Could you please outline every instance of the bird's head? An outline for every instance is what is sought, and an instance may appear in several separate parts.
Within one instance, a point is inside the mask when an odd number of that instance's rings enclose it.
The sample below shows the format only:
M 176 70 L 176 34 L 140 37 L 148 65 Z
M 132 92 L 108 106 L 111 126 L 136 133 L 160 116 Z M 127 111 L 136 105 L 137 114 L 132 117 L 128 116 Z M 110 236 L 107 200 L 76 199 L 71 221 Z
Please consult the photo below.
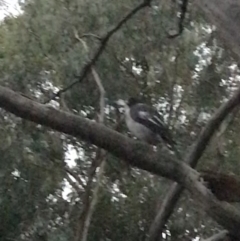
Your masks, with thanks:
M 116 103 L 119 107 L 124 107 L 125 109 L 128 108 L 126 109 L 130 108 L 136 104 L 140 103 L 140 102 L 137 98 L 133 97 L 131 97 L 126 101 L 125 101 L 121 99 L 117 100 Z
M 122 107 L 123 107 L 127 104 L 126 103 L 124 100 L 120 99 L 115 102 L 117 105 L 117 106 Z
M 141 102 L 136 98 L 134 97 L 130 97 L 128 100 L 127 105 L 130 107 L 136 104 L 137 104 Z

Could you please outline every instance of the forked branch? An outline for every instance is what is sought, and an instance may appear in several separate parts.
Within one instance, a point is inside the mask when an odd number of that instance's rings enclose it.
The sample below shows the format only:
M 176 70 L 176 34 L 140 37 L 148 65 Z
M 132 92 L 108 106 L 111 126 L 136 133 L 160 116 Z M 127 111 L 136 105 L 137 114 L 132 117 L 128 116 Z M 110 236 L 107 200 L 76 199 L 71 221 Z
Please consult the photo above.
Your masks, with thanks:
M 150 6 L 152 0 L 144 0 L 143 2 L 133 9 L 109 31 L 102 37 L 100 37 L 100 44 L 98 48 L 92 58 L 89 59 L 82 69 L 80 74 L 77 80 L 73 82 L 69 85 L 60 90 L 55 94 L 53 95 L 51 99 L 44 103 L 48 103 L 52 100 L 54 100 L 58 97 L 63 93 L 74 87 L 77 84 L 83 81 L 84 79 L 90 71 L 92 66 L 94 66 L 97 61 L 103 52 L 107 44 L 112 36 L 129 20 L 139 11 L 144 8 Z

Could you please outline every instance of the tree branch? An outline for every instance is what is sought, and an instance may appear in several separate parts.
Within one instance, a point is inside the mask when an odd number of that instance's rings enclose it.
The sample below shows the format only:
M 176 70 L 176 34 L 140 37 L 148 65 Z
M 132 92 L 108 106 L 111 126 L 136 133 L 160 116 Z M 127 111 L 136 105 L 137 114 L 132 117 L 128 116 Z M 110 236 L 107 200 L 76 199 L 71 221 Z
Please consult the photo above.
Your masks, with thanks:
M 75 81 L 69 85 L 60 90 L 55 94 L 53 95 L 51 99 L 45 102 L 45 103 L 49 103 L 50 101 L 55 99 L 61 95 L 63 93 L 67 91 L 73 87 L 77 84 L 83 81 L 83 80 L 87 75 L 91 69 L 91 68 L 96 62 L 99 58 L 113 34 L 116 32 L 129 20 L 139 11 L 144 8 L 150 6 L 152 0 L 144 0 L 143 2 L 129 12 L 120 22 L 102 37 L 100 37 L 101 44 L 100 45 L 97 50 L 93 56 L 84 66 L 77 81 Z
M 96 160 L 94 160 L 95 162 L 100 163 L 99 170 L 96 175 L 96 183 L 92 193 L 92 198 L 89 205 L 85 205 L 86 209 L 82 211 L 86 214 L 82 216 L 82 220 L 80 220 L 81 225 L 82 229 L 78 229 L 79 231 L 76 237 L 76 240 L 82 241 L 86 241 L 88 236 L 88 233 L 92 216 L 96 205 L 97 204 L 99 191 L 102 184 L 102 181 L 104 177 L 104 173 L 106 164 L 106 152 L 103 150 L 99 148 L 97 151 L 99 152 L 99 155 L 96 155 Z M 91 68 L 92 74 L 97 85 L 100 93 L 99 103 L 100 107 L 100 111 L 99 115 L 98 122 L 102 124 L 104 123 L 105 113 L 105 90 L 102 84 L 102 82 L 99 76 L 94 67 Z M 88 187 L 91 188 L 91 185 Z
M 80 177 L 79 178 L 78 174 L 73 171 L 73 170 L 66 166 L 64 169 L 65 169 L 65 171 L 77 181 L 79 185 L 81 185 L 83 189 L 87 186 L 82 182 L 82 181 Z M 81 191 L 82 193 L 82 190 Z
M 226 240 L 226 239 L 228 232 L 225 230 L 224 230 L 220 232 L 219 233 L 212 236 L 208 238 L 203 240 L 201 238 L 201 241 L 222 241 Z
M 75 190 L 79 196 L 80 198 L 83 192 L 83 188 L 82 190 L 77 183 L 72 180 L 69 173 L 66 175 L 66 179 L 69 183 Z
M 133 140 L 96 122 L 62 111 L 57 110 L 53 108 L 30 100 L 5 87 L 0 87 L 0 107 L 20 117 L 51 128 L 53 129 L 76 137 L 105 149 L 125 161 L 131 165 L 150 172 L 173 180 L 181 184 L 190 191 L 194 199 L 207 213 L 232 234 L 240 237 L 240 215 L 239 211 L 229 204 L 218 201 L 214 196 L 199 180 L 199 174 L 185 163 L 175 160 L 171 154 L 167 151 L 162 151 L 160 156 L 152 150 L 152 147 L 144 143 Z M 207 140 L 214 131 L 210 129 L 210 125 L 214 130 L 216 127 L 212 126 L 214 118 L 215 124 L 219 124 L 226 114 L 232 110 L 240 101 L 240 88 L 234 96 L 225 104 L 225 108 L 221 107 L 222 112 L 218 111 L 208 126 L 206 131 L 201 134 L 201 138 L 198 142 L 201 148 L 194 145 L 189 156 L 196 158 L 200 158 L 200 150 L 204 150 L 205 143 L 201 140 Z M 193 157 L 192 153 L 196 153 Z M 216 118 L 218 116 L 218 121 Z
M 92 216 L 98 199 L 98 195 L 104 174 L 106 158 L 106 152 L 102 149 L 98 148 L 96 152 L 96 158 L 92 161 L 92 165 L 89 171 L 87 187 L 85 191 L 85 195 L 83 199 L 83 208 L 80 215 L 79 220 L 77 224 L 75 239 L 77 241 L 87 241 L 88 233 Z M 92 65 L 91 70 L 92 74 L 100 93 L 99 103 L 100 111 L 98 118 L 98 123 L 104 124 L 105 110 L 105 90 L 103 86 L 102 82 L 97 72 Z M 93 193 L 91 201 L 90 200 L 90 196 L 94 174 L 91 171 L 95 163 L 99 166 L 99 170 L 96 175 L 96 183 L 93 189 L 92 193 Z M 83 46 L 87 53 L 89 50 L 87 44 L 80 38 L 76 29 L 74 29 L 74 34 L 76 39 L 83 44 Z M 94 173 L 95 175 L 96 166 L 94 169 Z
M 200 134 L 198 139 L 192 146 L 184 159 L 186 163 L 188 163 L 191 167 L 195 167 L 199 159 L 206 148 L 211 138 L 215 132 L 220 126 L 222 122 L 231 111 L 239 104 L 240 100 L 240 87 L 233 96 L 225 103 L 221 105 L 221 106 L 212 117 L 207 124 Z M 159 237 L 162 232 L 164 228 L 165 224 L 171 215 L 177 202 L 178 201 L 183 190 L 183 187 L 175 183 L 170 187 L 170 189 L 164 200 L 162 205 L 151 226 L 149 232 L 149 240 L 154 241 L 159 240 Z
M 85 191 L 82 196 L 82 208 L 80 214 L 78 218 L 78 222 L 76 222 L 76 231 L 74 240 L 78 241 L 82 239 L 83 235 L 83 231 L 85 228 L 85 221 L 88 214 L 88 212 L 90 205 L 91 187 L 92 189 L 93 179 L 94 178 L 96 171 L 97 166 L 98 168 L 98 163 L 95 162 L 99 159 L 100 152 L 99 151 L 97 148 L 96 157 L 92 162 L 90 167 L 88 170 L 87 178 L 87 182 L 86 186 Z
M 94 187 L 91 201 L 85 217 L 83 229 L 82 234 L 81 240 L 80 238 L 79 241 L 86 241 L 87 239 L 89 229 L 91 220 L 95 207 L 97 203 L 100 189 L 104 175 L 104 174 L 106 163 L 105 159 L 103 160 L 102 160 L 100 165 L 99 170 L 96 176 L 97 181 L 96 182 L 96 186 Z

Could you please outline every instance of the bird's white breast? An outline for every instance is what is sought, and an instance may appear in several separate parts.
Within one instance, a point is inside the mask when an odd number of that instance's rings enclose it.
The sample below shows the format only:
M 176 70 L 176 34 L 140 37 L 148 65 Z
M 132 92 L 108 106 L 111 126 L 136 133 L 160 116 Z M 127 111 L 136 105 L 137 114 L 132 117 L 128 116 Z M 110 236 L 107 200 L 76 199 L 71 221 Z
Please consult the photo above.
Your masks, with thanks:
M 153 133 L 147 128 L 144 125 L 140 124 L 132 119 L 130 114 L 130 110 L 128 106 L 125 106 L 126 124 L 128 128 L 132 133 L 133 135 L 142 140 L 147 141 L 151 141 L 151 140 L 153 137 Z

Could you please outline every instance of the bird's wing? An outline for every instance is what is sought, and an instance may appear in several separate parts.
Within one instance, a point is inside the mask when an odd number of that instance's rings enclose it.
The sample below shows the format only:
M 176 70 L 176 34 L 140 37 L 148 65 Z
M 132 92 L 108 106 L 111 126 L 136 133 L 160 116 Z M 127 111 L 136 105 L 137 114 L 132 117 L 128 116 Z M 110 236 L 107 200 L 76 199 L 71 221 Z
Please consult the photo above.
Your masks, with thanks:
M 145 126 L 151 130 L 153 132 L 160 135 L 163 140 L 164 140 L 171 145 L 175 143 L 174 142 L 167 127 L 164 122 L 161 116 L 157 111 L 157 110 L 147 105 L 143 104 L 137 104 L 137 105 L 131 108 L 131 113 L 130 113 L 135 121 Z
M 157 131 L 158 128 L 166 128 L 165 124 L 162 118 L 158 112 L 153 108 L 147 105 L 143 104 L 137 104 L 131 108 L 131 112 L 130 113 L 133 119 L 137 122 L 146 126 L 153 131 Z

